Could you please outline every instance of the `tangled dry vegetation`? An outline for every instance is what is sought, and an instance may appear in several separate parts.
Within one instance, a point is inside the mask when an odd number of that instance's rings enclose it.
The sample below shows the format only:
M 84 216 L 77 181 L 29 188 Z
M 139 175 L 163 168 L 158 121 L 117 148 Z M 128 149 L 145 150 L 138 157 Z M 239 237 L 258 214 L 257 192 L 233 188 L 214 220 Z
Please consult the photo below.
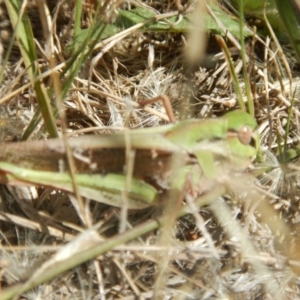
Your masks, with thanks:
M 289 154 L 298 142 L 299 124 L 297 62 L 289 58 L 288 69 L 284 62 L 287 56 L 294 57 L 289 50 L 280 51 L 274 40 L 253 35 L 245 40 L 249 59 L 247 67 L 264 158 L 262 163 L 254 162 L 247 172 L 228 182 L 228 193 L 176 220 L 176 213 L 168 215 L 170 222 L 160 228 L 133 238 L 128 242 L 114 247 L 94 259 L 79 265 L 74 262 L 72 269 L 21 293 L 19 299 L 295 299 L 300 298 L 299 283 L 299 184 L 296 160 L 283 164 L 278 157 L 278 144 L 287 139 Z M 132 29 L 125 34 L 116 34 L 96 43 L 89 57 L 79 69 L 64 100 L 65 120 L 56 118 L 56 125 L 63 132 L 64 120 L 66 125 L 65 133 L 75 136 L 86 134 L 98 134 L 126 128 L 158 126 L 169 121 L 160 102 L 144 109 L 138 106 L 137 100 L 165 94 L 170 97 L 177 119 L 216 117 L 227 111 L 238 107 L 238 101 L 224 54 L 212 33 L 208 33 L 206 54 L 201 63 L 188 65 L 184 55 L 190 46 L 185 32 L 151 32 Z M 28 286 L 44 273 L 59 267 L 61 258 L 78 258 L 81 252 L 98 244 L 112 242 L 121 225 L 128 230 L 170 211 L 168 207 L 156 207 L 129 212 L 125 218 L 121 209 L 87 200 L 84 208 L 88 211 L 89 224 L 83 227 L 82 217 L 76 209 L 75 200 L 62 192 L 39 188 L 19 188 L 1 185 L 1 249 L 0 258 L 2 291 L 15 285 Z M 16 41 L 4 69 L 0 90 L 1 138 L 5 143 L 19 140 L 36 112 L 38 106 L 33 88 L 30 84 Z M 57 1 L 40 1 L 49 8 L 56 60 L 56 65 L 62 64 L 61 71 L 72 55 L 70 48 L 73 40 L 75 0 Z M 180 18 L 193 9 L 194 2 L 178 1 L 138 1 L 102 1 L 100 11 L 108 25 L 114 22 L 120 9 L 146 8 L 158 15 L 172 13 Z M 54 67 L 49 58 L 47 45 L 36 0 L 30 0 L 26 8 L 33 28 L 40 69 L 44 74 Z M 1 41 L 3 62 L 12 38 L 11 24 L 3 1 L 1 1 Z M 232 57 L 241 90 L 245 94 L 241 57 L 234 41 L 227 37 L 226 42 Z M 87 29 L 95 15 L 97 1 L 85 0 L 82 9 L 81 29 Z M 48 138 L 42 122 L 38 122 L 29 140 Z M 44 78 L 44 83 L 54 103 L 53 82 L 48 73 Z M 260 178 L 252 175 L 265 168 L 271 172 L 260 172 Z M 67 73 L 61 82 L 67 81 Z

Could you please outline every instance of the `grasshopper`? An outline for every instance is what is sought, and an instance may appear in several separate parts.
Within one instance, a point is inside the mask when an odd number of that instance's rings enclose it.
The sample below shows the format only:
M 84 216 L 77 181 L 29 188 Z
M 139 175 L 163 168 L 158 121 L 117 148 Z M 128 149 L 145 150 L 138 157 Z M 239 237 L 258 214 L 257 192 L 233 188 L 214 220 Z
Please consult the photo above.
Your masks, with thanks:
M 110 134 L 81 136 L 67 139 L 73 155 L 77 171 L 75 179 L 80 194 L 85 197 L 114 206 L 121 207 L 123 202 L 121 195 L 126 191 L 128 195 L 128 208 L 133 209 L 139 209 L 154 205 L 159 201 L 172 181 L 180 190 L 183 186 L 188 177 L 198 196 L 208 190 L 218 176 L 222 175 L 226 167 L 230 171 L 244 171 L 256 155 L 258 147 L 258 136 L 255 130 L 257 126 L 256 120 L 247 113 L 240 111 L 232 111 L 220 118 L 201 120 L 191 119 L 154 128 L 133 129 L 126 133 L 120 132 Z M 9 185 L 32 185 L 55 188 L 71 193 L 73 189 L 66 158 L 66 150 L 62 139 L 56 139 L 0 144 L 0 182 Z M 135 155 L 133 172 L 130 186 L 126 186 L 126 178 L 125 174 L 126 160 L 125 156 L 127 144 Z M 182 166 L 178 169 L 173 168 L 173 157 L 179 158 Z

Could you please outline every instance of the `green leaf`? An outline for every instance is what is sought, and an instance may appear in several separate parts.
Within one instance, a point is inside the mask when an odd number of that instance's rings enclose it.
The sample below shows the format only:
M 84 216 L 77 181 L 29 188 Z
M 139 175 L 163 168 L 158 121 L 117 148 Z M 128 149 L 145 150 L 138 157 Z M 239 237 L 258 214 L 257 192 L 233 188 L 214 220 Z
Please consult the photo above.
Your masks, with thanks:
M 161 15 L 157 15 L 152 11 L 142 7 L 130 10 L 120 10 L 116 21 L 112 24 L 103 24 L 105 27 L 101 34 L 97 38 L 103 39 L 107 38 L 125 29 L 127 29 L 138 24 L 145 23 L 145 24 L 140 30 L 144 32 L 171 32 L 175 33 L 182 32 L 186 32 L 192 29 L 190 19 L 190 14 L 186 15 L 180 20 L 178 20 L 178 16 L 172 16 L 167 18 L 156 20 Z M 237 19 L 223 10 L 217 5 L 213 3 L 211 7 L 217 17 L 227 30 L 237 37 L 239 36 L 239 23 Z M 206 26 L 206 30 L 216 33 L 226 35 L 219 27 L 210 15 L 206 15 Z M 75 42 L 79 44 L 83 43 L 89 35 L 90 29 L 81 29 L 77 37 L 75 37 Z M 246 27 L 244 27 L 244 35 L 247 36 L 251 35 L 251 31 Z M 90 37 L 93 41 L 94 35 Z M 67 48 L 70 49 L 71 45 Z
M 219 20 L 224 26 L 226 30 L 233 34 L 235 37 L 239 37 L 240 30 L 240 26 L 239 21 L 236 17 L 226 12 L 218 5 L 212 2 L 211 7 L 211 8 L 214 13 Z M 207 30 L 217 34 L 226 35 L 220 28 L 219 26 L 214 20 L 211 16 L 207 16 L 206 25 Z M 246 37 L 252 35 L 252 33 L 245 25 L 243 29 L 244 33 L 245 38 Z

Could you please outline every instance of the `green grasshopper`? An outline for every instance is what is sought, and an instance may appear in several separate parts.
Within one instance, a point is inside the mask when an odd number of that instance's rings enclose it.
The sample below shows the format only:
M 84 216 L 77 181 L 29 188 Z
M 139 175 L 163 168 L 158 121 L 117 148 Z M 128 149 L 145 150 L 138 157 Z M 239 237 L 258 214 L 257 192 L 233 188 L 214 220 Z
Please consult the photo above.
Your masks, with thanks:
M 68 144 L 72 151 L 77 171 L 75 179 L 80 194 L 87 198 L 118 207 L 122 206 L 123 200 L 122 196 L 126 191 L 129 209 L 139 209 L 154 205 L 159 201 L 172 182 L 178 189 L 182 189 L 186 180 L 190 180 L 198 195 L 207 191 L 214 180 L 223 174 L 224 170 L 234 171 L 242 171 L 246 168 L 256 155 L 258 147 L 258 136 L 255 131 L 257 124 L 255 119 L 247 113 L 240 111 L 232 111 L 220 118 L 203 120 L 192 119 L 155 128 L 143 128 L 110 134 L 82 136 L 68 139 Z M 51 187 L 72 193 L 73 189 L 71 177 L 67 170 L 66 152 L 62 138 L 36 141 L 0 144 L 0 182 L 9 185 L 33 185 L 47 187 Z M 132 178 L 129 187 L 126 179 L 126 152 L 128 148 L 135 154 Z M 180 169 L 174 169 L 174 157 L 180 160 L 181 165 Z

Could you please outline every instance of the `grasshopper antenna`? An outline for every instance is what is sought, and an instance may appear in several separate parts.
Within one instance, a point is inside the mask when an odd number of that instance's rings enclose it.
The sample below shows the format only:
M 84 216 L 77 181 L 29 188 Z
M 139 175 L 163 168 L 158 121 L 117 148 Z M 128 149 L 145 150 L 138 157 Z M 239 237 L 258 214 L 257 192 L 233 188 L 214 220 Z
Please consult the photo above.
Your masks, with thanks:
M 138 103 L 143 107 L 149 104 L 151 104 L 160 100 L 162 101 L 166 111 L 166 113 L 171 123 L 176 123 L 176 121 L 171 104 L 170 99 L 167 95 L 159 95 L 159 96 L 149 99 L 142 99 L 138 100 Z

